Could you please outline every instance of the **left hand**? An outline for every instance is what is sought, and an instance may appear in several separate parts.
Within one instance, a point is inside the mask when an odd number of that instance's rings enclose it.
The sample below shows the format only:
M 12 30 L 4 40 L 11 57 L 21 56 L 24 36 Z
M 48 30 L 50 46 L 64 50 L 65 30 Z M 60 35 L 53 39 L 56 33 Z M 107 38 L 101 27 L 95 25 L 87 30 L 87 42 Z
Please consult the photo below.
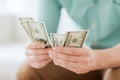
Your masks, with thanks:
M 78 74 L 81 74 L 86 73 L 92 70 L 94 69 L 92 69 L 94 65 L 95 55 L 93 51 L 93 50 L 88 47 L 76 48 L 71 48 L 73 47 L 69 48 L 63 47 L 58 47 L 56 48 L 55 48 L 50 51 L 49 52 L 49 56 L 54 60 L 52 61 L 56 64 L 54 65 L 58 65 L 62 67 L 72 71 Z

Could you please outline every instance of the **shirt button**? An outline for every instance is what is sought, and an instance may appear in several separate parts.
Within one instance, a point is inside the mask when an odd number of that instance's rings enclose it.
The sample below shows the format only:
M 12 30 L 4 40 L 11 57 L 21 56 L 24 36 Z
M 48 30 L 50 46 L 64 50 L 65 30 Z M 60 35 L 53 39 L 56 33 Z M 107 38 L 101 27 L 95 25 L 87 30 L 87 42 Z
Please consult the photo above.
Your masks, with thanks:
M 91 23 L 91 27 L 94 28 L 96 27 L 96 24 L 95 23 Z

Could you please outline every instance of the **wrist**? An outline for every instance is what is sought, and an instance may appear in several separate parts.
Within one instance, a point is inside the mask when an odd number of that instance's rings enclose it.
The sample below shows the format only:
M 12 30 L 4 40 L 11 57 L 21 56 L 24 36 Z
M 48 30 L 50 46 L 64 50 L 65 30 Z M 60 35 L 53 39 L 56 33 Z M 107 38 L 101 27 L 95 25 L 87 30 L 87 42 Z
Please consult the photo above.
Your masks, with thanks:
M 111 50 L 112 49 L 106 49 L 102 50 L 96 50 L 92 51 L 94 52 L 94 57 L 93 64 L 94 62 L 93 67 L 92 69 L 95 70 L 103 69 L 108 68 L 110 67 L 111 59 L 111 52 L 110 54 Z

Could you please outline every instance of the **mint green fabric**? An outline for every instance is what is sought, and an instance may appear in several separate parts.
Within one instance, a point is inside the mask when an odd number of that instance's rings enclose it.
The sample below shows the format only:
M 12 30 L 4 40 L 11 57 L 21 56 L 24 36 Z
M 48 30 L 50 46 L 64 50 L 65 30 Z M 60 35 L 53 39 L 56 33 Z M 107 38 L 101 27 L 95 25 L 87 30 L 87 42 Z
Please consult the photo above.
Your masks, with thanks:
M 120 0 L 40 0 L 40 17 L 39 17 L 41 21 L 45 21 L 47 28 L 48 32 L 56 32 L 58 25 L 60 17 L 60 12 L 63 7 L 66 8 L 67 11 L 69 15 L 77 24 L 82 26 L 82 29 L 86 30 L 90 30 L 86 43 L 87 41 L 88 45 L 90 45 L 96 47 L 101 47 L 105 48 L 115 46 L 113 45 L 119 44 L 120 40 Z

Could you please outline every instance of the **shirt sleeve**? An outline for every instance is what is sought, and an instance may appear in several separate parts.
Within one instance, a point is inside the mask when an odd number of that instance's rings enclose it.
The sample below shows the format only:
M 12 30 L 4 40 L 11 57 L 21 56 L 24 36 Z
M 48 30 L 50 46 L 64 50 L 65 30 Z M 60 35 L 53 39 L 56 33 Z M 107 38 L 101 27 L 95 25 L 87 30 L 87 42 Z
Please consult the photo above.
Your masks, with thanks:
M 39 13 L 39 17 L 40 21 L 44 21 L 46 25 L 48 32 L 48 33 L 52 33 L 50 32 L 55 33 L 56 33 L 59 21 L 60 15 L 61 7 L 58 1 L 59 0 L 40 0 L 40 4 L 39 8 L 40 6 L 39 11 L 40 9 Z

